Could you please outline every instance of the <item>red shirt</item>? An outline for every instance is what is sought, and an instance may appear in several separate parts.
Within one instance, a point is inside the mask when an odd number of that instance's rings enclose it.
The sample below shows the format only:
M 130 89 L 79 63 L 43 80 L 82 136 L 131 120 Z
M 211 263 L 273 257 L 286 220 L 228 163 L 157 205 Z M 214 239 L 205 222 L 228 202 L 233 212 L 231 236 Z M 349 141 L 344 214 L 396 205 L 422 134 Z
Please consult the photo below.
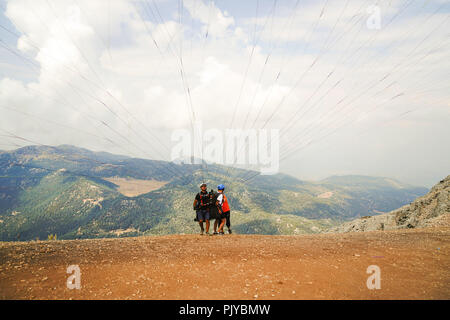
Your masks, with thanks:
M 227 198 L 225 195 L 226 194 L 221 193 L 218 197 L 219 204 L 221 204 L 223 212 L 231 211 L 230 210 L 230 209 Z M 219 197 L 222 195 L 223 198 Z

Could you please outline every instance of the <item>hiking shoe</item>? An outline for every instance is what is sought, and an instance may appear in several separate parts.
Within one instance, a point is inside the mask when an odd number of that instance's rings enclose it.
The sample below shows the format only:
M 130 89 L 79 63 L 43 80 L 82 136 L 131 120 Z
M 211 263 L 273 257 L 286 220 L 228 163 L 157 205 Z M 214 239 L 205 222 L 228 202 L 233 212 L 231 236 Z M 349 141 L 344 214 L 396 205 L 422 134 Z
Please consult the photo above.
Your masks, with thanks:
M 232 230 L 230 228 L 228 231 L 229 234 L 232 234 Z
M 201 230 L 200 235 L 203 235 L 205 233 L 202 231 Z
M 224 232 L 222 231 L 223 232 L 219 232 L 219 235 L 224 235 Z
M 213 235 L 217 235 L 219 233 L 217 232 L 213 232 Z

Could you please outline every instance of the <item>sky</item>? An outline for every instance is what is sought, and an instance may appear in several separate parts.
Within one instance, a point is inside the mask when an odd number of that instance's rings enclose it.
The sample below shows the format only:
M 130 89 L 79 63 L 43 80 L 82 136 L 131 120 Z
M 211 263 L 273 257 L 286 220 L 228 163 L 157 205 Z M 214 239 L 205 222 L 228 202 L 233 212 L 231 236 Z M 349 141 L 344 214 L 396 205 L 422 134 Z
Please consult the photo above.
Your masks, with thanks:
M 94 150 L 145 158 L 168 160 L 173 146 L 172 135 L 179 130 L 193 131 L 194 124 L 200 122 L 204 129 L 278 129 L 280 133 L 280 171 L 305 180 L 320 180 L 332 175 L 357 174 L 395 178 L 405 183 L 430 187 L 450 173 L 450 57 L 449 28 L 450 5 L 447 1 L 378 0 L 250 0 L 246 1 L 168 0 L 1 0 L 0 8 L 0 149 L 9 150 L 32 144 L 58 145 L 69 144 Z

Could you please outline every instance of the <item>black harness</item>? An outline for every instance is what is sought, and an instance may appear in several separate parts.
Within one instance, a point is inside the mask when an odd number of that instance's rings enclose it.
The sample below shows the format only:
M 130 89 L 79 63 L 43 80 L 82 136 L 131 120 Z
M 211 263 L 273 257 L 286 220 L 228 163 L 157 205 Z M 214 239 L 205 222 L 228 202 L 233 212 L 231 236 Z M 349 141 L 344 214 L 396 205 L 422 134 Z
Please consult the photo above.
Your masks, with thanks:
M 199 208 L 203 210 L 206 209 L 208 209 L 210 205 L 210 195 L 208 192 L 202 193 L 204 192 L 199 192 L 198 194 L 200 199 Z

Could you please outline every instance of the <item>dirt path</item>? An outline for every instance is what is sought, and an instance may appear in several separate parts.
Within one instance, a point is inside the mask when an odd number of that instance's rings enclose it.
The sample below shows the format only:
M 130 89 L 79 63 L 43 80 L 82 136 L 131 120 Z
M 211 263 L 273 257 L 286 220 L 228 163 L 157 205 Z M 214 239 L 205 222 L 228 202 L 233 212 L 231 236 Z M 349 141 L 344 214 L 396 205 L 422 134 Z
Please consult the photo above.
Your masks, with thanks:
M 0 299 L 7 299 L 450 299 L 450 228 L 378 232 L 292 236 L 231 235 L 215 236 L 185 235 L 112 239 L 0 243 Z M 81 290 L 66 288 L 67 275 L 66 270 L 69 265 L 79 265 L 81 272 Z M 366 272 L 368 265 L 378 265 L 381 271 L 381 290 L 368 290 L 366 283 L 369 276 Z

